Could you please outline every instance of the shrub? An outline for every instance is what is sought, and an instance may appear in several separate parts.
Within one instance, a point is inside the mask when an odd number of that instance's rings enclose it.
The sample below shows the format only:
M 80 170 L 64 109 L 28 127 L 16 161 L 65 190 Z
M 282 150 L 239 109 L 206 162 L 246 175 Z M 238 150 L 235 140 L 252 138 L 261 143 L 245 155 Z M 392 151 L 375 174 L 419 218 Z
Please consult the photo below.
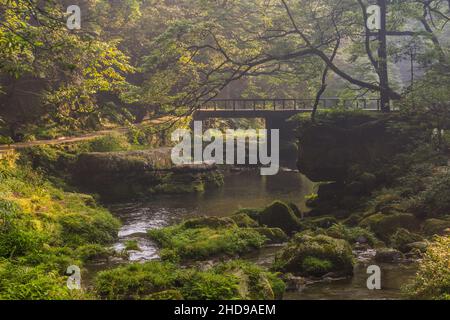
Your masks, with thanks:
M 433 218 L 443 216 L 450 212 L 450 172 L 445 172 L 433 177 L 427 188 L 423 191 L 415 198 L 411 209 L 415 212 L 422 216 Z
M 90 215 L 75 213 L 64 215 L 58 220 L 62 227 L 62 238 L 65 243 L 72 246 L 91 243 L 102 244 L 108 244 L 116 240 L 120 224 L 118 220 L 106 212 L 98 211 L 97 213 Z
M 441 299 L 450 300 L 450 249 L 450 237 L 436 237 L 435 241 L 430 245 L 425 254 L 423 259 L 420 264 L 419 269 L 413 283 L 404 288 L 411 298 L 418 299 Z
M 129 150 L 130 148 L 130 144 L 127 137 L 119 133 L 114 133 L 109 134 L 98 138 L 90 142 L 90 150 L 93 152 L 113 152 Z
M 54 272 L 48 272 L 39 267 L 32 268 L 20 266 L 7 262 L 0 261 L 0 299 L 11 300 L 56 300 L 80 298 L 83 296 L 83 292 L 70 292 L 66 285 L 66 277 L 63 277 Z
M 32 231 L 23 230 L 14 226 L 11 230 L 4 232 L 0 233 L 0 257 L 10 258 L 23 255 L 37 251 L 41 248 L 44 241 L 42 235 Z

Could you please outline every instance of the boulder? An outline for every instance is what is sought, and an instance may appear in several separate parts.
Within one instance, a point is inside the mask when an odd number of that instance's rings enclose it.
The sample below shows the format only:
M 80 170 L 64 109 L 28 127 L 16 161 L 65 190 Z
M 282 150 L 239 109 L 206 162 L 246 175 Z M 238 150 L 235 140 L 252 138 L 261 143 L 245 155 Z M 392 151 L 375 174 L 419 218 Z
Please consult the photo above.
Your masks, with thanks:
M 254 227 L 258 227 L 258 222 L 251 218 L 250 217 L 250 216 L 244 213 L 238 213 L 230 217 L 239 227 L 247 227 L 249 228 Z
M 411 249 L 410 245 L 409 244 L 417 242 L 423 241 L 423 237 L 419 235 L 402 228 L 400 228 L 391 236 L 390 241 L 390 245 L 394 248 L 402 252 L 402 253 L 406 253 L 410 251 Z
M 261 227 L 263 228 L 253 228 L 253 231 L 254 230 L 268 239 L 266 243 L 267 244 L 279 244 L 288 241 L 288 237 L 284 231 L 279 228 L 265 228 Z
M 370 216 L 362 220 L 359 225 L 362 227 L 367 227 L 377 235 L 381 240 L 385 241 L 389 241 L 390 236 L 394 234 L 399 228 L 403 228 L 409 231 L 413 231 L 418 229 L 419 222 L 413 214 L 403 213 L 399 213 L 385 214 L 379 213 Z
M 397 262 L 403 259 L 404 255 L 399 251 L 395 249 L 389 248 L 381 248 L 383 249 L 378 249 L 375 256 L 375 260 L 376 262 L 385 263 L 390 263 Z
M 288 234 L 290 234 L 301 229 L 301 223 L 299 219 L 294 213 L 290 207 L 284 203 L 280 201 L 275 201 L 259 213 L 256 218 L 260 225 L 264 225 L 271 228 L 279 228 Z
M 445 230 L 450 227 L 450 221 L 448 220 L 434 219 L 429 219 L 427 220 L 426 220 L 423 226 L 423 232 L 428 236 L 439 235 L 443 235 L 447 232 Z
M 338 274 L 344 276 L 353 274 L 353 267 L 354 261 L 351 246 L 347 241 L 341 239 L 337 239 L 323 235 L 313 236 L 299 234 L 287 245 L 275 259 L 274 265 L 274 269 L 279 271 L 292 273 L 296 275 L 320 277 L 330 273 Z

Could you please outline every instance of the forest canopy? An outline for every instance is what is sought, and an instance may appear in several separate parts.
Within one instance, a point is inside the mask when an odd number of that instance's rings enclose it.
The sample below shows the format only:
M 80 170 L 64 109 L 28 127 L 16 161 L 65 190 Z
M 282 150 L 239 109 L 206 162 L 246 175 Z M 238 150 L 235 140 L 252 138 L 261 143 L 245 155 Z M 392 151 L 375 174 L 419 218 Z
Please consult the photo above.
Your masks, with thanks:
M 380 78 L 383 60 L 380 56 L 378 36 L 366 27 L 367 8 L 374 1 L 358 0 L 266 0 L 220 1 L 186 0 L 147 1 L 143 0 L 87 0 L 77 1 L 81 9 L 81 29 L 69 30 L 66 24 L 68 17 L 66 11 L 72 1 L 0 0 L 0 114 L 2 134 L 21 141 L 26 134 L 49 128 L 46 132 L 96 129 L 108 123 L 129 123 L 142 120 L 148 113 L 188 115 L 203 101 L 217 97 L 238 98 L 304 98 L 336 97 L 341 98 L 378 97 L 382 88 Z M 442 118 L 442 112 L 447 113 L 448 90 L 450 65 L 448 39 L 449 2 L 444 0 L 380 1 L 387 3 L 387 56 L 389 75 L 388 96 L 404 109 L 423 112 L 431 109 Z

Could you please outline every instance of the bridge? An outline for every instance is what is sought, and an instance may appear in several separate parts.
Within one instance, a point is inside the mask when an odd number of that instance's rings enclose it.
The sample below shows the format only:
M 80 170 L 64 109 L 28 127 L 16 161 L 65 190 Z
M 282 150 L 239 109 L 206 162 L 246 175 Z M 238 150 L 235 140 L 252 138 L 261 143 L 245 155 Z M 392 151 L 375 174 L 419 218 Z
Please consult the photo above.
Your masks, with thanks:
M 211 118 L 264 118 L 268 120 L 271 118 L 287 118 L 300 113 L 312 113 L 315 99 L 213 99 L 204 102 L 201 106 L 194 114 L 194 120 L 205 120 Z M 340 108 L 352 110 L 381 111 L 380 99 L 350 99 L 328 98 L 324 98 L 319 101 L 318 110 L 328 110 Z

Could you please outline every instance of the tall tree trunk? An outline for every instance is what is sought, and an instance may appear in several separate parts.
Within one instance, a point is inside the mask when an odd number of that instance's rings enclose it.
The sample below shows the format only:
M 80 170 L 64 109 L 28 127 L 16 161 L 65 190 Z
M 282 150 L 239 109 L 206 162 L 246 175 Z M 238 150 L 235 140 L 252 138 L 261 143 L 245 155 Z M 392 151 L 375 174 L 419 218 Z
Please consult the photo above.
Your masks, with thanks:
M 381 28 L 379 32 L 379 40 L 378 59 L 380 87 L 381 109 L 384 112 L 390 112 L 391 108 L 390 107 L 389 80 L 388 74 L 387 55 L 387 26 L 386 22 L 387 14 L 387 0 L 378 0 L 378 4 L 381 9 Z

